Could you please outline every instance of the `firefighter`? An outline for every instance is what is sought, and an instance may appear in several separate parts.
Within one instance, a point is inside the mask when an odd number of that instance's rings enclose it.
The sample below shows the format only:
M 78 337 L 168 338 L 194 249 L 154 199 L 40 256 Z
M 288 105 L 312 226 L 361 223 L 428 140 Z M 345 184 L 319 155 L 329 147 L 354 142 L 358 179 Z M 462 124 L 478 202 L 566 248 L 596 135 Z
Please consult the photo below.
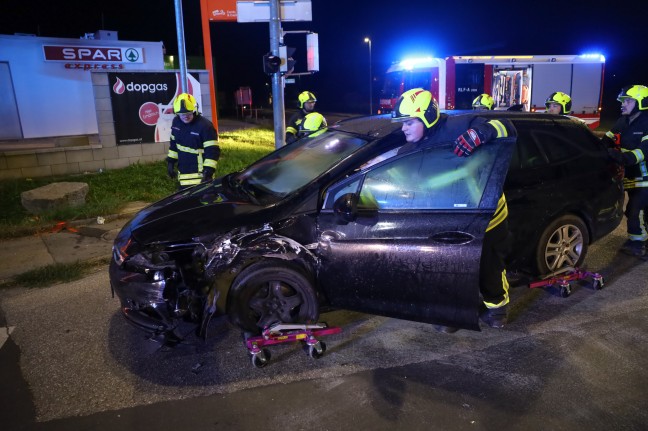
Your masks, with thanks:
M 477 117 L 468 120 L 464 117 L 440 114 L 437 102 L 430 92 L 421 88 L 416 88 L 403 93 L 392 111 L 392 121 L 402 122 L 402 129 L 407 143 L 398 150 L 399 154 L 413 150 L 419 147 L 455 140 L 454 153 L 461 157 L 469 156 L 479 145 L 498 138 L 516 136 L 516 131 L 512 123 L 506 119 L 494 120 Z M 503 193 L 485 233 L 480 264 L 479 284 L 485 310 L 481 317 L 490 327 L 501 328 L 507 323 L 507 305 L 509 301 L 509 286 L 506 275 L 505 260 L 511 241 L 511 235 L 508 229 L 508 210 Z M 454 332 L 456 328 L 439 327 L 438 329 L 448 332 Z
M 303 120 L 299 126 L 299 130 L 297 134 L 298 139 L 305 136 L 311 137 L 315 137 L 320 135 L 326 130 L 327 124 L 326 120 L 323 115 L 317 112 L 311 112 L 305 116 Z
M 567 93 L 559 92 L 554 92 L 546 99 L 545 103 L 546 109 L 546 113 L 557 115 L 569 115 L 571 112 L 571 107 L 572 105 L 571 98 Z
M 489 94 L 483 93 L 475 98 L 472 103 L 473 110 L 493 110 L 495 103 L 493 98 Z
M 628 238 L 621 248 L 622 252 L 636 256 L 642 256 L 646 254 L 645 244 L 648 237 L 646 222 L 646 212 L 648 208 L 648 167 L 646 161 L 648 154 L 648 87 L 641 85 L 632 85 L 623 88 L 616 99 L 621 103 L 621 116 L 603 139 L 610 145 L 609 153 L 612 158 L 625 167 L 624 187 L 628 195 L 625 213 L 627 217 L 627 230 Z
M 305 116 L 310 113 L 314 112 L 315 104 L 317 100 L 314 94 L 309 91 L 303 91 L 298 95 L 299 111 L 291 116 L 286 128 L 286 132 L 285 143 L 288 144 L 293 142 L 299 138 L 298 133 Z
M 203 182 L 212 180 L 215 172 L 220 155 L 220 148 L 218 144 L 218 135 L 212 123 L 198 112 L 196 99 L 191 94 L 183 93 L 174 98 L 173 107 L 176 117 L 172 120 L 170 143 L 167 159 L 167 168 L 168 176 L 173 179 L 178 178 L 179 182 L 179 188 L 183 189 Z M 178 166 L 178 172 L 174 171 L 176 162 Z

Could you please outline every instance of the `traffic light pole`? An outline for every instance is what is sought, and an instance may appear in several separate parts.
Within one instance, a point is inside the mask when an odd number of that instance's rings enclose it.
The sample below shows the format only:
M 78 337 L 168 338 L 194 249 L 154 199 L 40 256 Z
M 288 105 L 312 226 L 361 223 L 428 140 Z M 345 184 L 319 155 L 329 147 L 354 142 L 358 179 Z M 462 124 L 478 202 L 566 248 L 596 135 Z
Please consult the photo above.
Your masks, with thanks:
M 176 21 L 176 25 L 178 48 L 178 53 L 180 72 L 181 79 L 180 80 L 180 89 L 182 93 L 186 93 L 188 85 L 187 82 L 187 76 L 186 57 L 184 33 L 183 18 L 182 4 L 181 0 L 175 0 L 174 2 Z
M 272 73 L 272 89 L 273 111 L 273 121 L 275 136 L 275 148 L 278 149 L 284 145 L 285 133 L 285 117 L 284 94 L 284 78 L 280 71 Z M 269 23 L 270 33 L 270 50 L 273 56 L 280 56 L 279 48 L 283 38 L 281 23 L 279 0 L 270 0 L 269 4 L 270 8 L 270 19 Z

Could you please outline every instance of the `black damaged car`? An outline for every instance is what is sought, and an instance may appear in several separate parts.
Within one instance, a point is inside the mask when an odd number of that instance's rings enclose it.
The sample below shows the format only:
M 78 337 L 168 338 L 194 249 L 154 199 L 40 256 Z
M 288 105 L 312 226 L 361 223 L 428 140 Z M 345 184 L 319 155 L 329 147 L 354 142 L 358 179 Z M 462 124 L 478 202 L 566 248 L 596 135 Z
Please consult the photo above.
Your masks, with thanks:
M 499 140 L 482 146 L 469 158 L 456 157 L 452 150 L 453 142 L 400 155 L 392 153 L 405 142 L 399 124 L 391 123 L 389 116 L 366 117 L 339 122 L 324 133 L 281 148 L 241 171 L 175 194 L 140 211 L 116 237 L 110 271 L 111 288 L 119 298 L 123 314 L 131 323 L 154 334 L 171 334 L 181 320 L 195 322 L 203 336 L 212 315 L 225 313 L 239 327 L 254 334 L 276 322 L 316 322 L 321 306 L 326 306 L 462 328 L 478 330 L 479 298 L 478 278 L 481 247 L 484 233 L 503 187 L 508 201 L 510 226 L 516 240 L 508 268 L 539 276 L 582 265 L 590 244 L 615 229 L 622 219 L 622 169 L 607 157 L 606 147 L 585 127 L 571 118 L 541 114 L 484 111 L 460 115 L 507 116 L 516 126 L 519 137 Z

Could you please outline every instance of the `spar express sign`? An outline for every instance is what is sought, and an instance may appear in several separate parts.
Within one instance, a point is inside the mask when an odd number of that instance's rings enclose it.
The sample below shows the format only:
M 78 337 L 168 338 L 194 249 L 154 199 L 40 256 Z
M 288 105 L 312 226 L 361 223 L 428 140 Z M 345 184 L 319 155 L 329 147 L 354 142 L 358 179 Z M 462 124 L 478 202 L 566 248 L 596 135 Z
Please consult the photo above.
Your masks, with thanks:
M 72 69 L 92 70 L 123 69 L 125 64 L 132 63 L 144 63 L 144 52 L 143 48 L 137 47 L 103 47 L 81 46 L 57 45 L 43 45 L 45 61 L 54 61 L 65 62 L 65 68 Z

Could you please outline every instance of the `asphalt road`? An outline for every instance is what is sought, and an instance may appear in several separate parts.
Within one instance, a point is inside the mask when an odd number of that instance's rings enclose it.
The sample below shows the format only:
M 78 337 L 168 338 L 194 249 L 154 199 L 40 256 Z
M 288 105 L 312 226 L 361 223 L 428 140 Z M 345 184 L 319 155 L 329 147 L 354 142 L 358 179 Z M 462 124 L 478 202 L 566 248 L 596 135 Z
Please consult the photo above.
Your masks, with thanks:
M 142 333 L 128 325 L 118 313 L 118 300 L 111 298 L 106 267 L 83 280 L 42 289 L 13 289 L 0 292 L 0 317 L 7 328 L 0 340 L 0 427 L 4 430 L 179 430 L 303 430 L 645 430 L 648 426 L 648 284 L 645 262 L 616 253 L 625 236 L 622 227 L 591 248 L 586 267 L 605 275 L 605 288 L 596 291 L 586 284 L 575 283 L 571 296 L 563 299 L 555 289 L 530 289 L 521 284 L 512 289 L 512 322 L 500 331 L 483 326 L 482 332 L 460 331 L 454 334 L 437 333 L 431 325 L 341 311 L 323 314 L 323 320 L 343 328 L 342 333 L 324 338 L 329 348 L 323 358 L 313 361 L 295 344 L 273 347 L 271 364 L 262 369 L 252 367 L 240 333 L 222 319 L 212 323 L 206 344 L 198 341 L 187 327 L 187 343 L 172 349 L 146 339 Z

